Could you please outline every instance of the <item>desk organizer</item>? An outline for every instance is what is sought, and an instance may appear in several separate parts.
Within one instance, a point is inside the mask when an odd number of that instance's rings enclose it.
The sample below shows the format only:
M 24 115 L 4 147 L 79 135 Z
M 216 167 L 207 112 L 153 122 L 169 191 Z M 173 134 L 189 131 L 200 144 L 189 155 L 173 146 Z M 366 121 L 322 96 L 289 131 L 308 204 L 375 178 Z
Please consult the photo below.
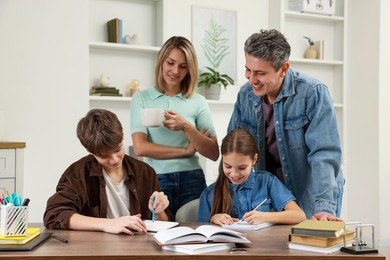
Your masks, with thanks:
M 28 227 L 28 206 L 1 205 L 0 212 L 0 234 L 3 236 L 26 236 Z

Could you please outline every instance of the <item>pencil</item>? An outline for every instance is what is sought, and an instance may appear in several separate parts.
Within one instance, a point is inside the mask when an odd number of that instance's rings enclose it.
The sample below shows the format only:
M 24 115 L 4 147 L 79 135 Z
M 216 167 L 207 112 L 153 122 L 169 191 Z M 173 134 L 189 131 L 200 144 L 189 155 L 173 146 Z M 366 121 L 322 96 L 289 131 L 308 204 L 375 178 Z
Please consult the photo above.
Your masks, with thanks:
M 52 234 L 54 235 L 51 236 L 58 240 L 64 243 L 68 243 L 68 240 L 64 238 L 57 235 Z

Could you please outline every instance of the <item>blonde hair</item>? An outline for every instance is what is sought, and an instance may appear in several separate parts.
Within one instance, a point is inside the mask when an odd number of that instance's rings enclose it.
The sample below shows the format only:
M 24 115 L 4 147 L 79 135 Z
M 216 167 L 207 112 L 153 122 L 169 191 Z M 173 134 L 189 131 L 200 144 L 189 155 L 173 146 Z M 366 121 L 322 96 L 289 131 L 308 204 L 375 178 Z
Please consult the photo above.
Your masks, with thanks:
M 162 71 L 163 63 L 167 58 L 172 49 L 176 48 L 182 51 L 186 57 L 188 68 L 188 73 L 181 82 L 181 92 L 184 97 L 187 98 L 191 97 L 194 93 L 197 86 L 198 80 L 198 63 L 197 58 L 194 47 L 190 41 L 183 37 L 179 36 L 173 36 L 167 40 L 161 48 L 157 55 L 155 66 L 155 84 L 158 91 L 165 93 L 164 80 L 163 81 Z

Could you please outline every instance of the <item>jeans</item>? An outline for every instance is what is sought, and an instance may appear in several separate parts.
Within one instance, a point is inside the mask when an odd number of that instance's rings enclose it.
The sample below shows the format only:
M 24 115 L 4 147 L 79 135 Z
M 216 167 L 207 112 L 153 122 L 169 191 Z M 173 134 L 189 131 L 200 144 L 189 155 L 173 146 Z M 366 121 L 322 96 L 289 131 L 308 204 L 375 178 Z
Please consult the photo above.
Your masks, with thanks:
M 171 213 L 172 213 L 174 217 L 178 209 L 183 205 L 195 199 L 199 198 L 201 193 L 207 187 L 204 173 L 202 169 L 195 170 L 169 173 L 165 174 L 158 174 L 158 177 L 160 188 L 169 199 L 169 209 Z

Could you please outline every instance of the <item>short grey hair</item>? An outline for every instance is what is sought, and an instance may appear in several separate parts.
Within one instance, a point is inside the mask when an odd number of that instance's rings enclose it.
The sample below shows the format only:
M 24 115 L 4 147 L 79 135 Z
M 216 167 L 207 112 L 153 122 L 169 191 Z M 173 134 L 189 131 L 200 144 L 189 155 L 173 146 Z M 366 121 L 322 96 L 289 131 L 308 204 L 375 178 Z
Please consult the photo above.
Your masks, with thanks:
M 245 53 L 259 59 L 271 62 L 273 68 L 276 72 L 280 69 L 284 62 L 288 61 L 291 52 L 291 48 L 284 35 L 275 29 L 269 30 L 260 30 L 260 32 L 252 34 L 246 41 L 244 47 Z

